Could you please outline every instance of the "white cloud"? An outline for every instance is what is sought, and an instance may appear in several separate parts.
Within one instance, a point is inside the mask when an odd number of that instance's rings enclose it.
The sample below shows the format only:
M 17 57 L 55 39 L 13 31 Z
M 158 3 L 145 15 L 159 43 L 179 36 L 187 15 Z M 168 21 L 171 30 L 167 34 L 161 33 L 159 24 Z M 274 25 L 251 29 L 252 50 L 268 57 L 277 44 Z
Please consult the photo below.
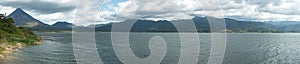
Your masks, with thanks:
M 33 11 L 34 12 L 43 14 L 47 14 L 59 12 L 69 12 L 75 9 L 76 7 L 76 3 L 77 1 L 64 0 L 60 1 L 50 0 L 17 0 L 19 1 L 13 0 L 4 0 L 6 1 L 2 1 L 1 0 L 0 5 L 10 7 L 16 8 L 20 8 Z
M 300 8 L 297 6 L 300 6 L 299 2 L 300 4 L 300 1 L 298 0 L 294 0 L 296 1 L 283 1 L 278 5 L 276 5 L 272 3 L 267 5 L 266 7 L 262 8 L 262 10 L 268 12 L 276 14 L 280 14 L 295 15 L 300 15 L 300 9 L 299 11 Z
M 144 19 L 161 20 L 171 20 L 184 19 L 193 18 L 187 14 L 188 11 L 192 11 L 198 9 L 197 5 L 195 2 L 187 0 L 153 0 L 149 1 L 141 0 L 128 0 L 130 1 L 122 2 L 118 3 L 118 5 L 117 7 L 113 7 L 115 14 L 118 18 L 127 19 L 138 19 L 142 18 Z
M 99 18 L 101 17 L 99 11 L 100 13 L 100 9 L 102 5 L 107 0 L 90 0 L 88 1 L 84 0 L 80 0 L 78 5 L 75 11 L 74 16 L 75 16 L 74 18 L 74 22 L 72 22 L 76 25 L 87 26 L 91 24 L 95 24 L 96 21 L 99 21 L 104 18 Z M 106 14 L 101 14 L 104 15 L 108 15 Z
M 38 15 L 34 18 L 39 18 L 39 20 L 42 20 L 47 23 L 52 25 L 53 24 L 58 21 L 64 21 L 71 22 L 72 18 L 70 17 L 66 17 L 68 16 L 72 16 L 70 14 L 64 13 L 59 12 L 59 13 L 46 14 L 40 15 Z
M 7 15 L 14 11 L 15 9 L 16 8 L 8 7 L 0 5 L 0 13 L 3 14 L 7 14 Z

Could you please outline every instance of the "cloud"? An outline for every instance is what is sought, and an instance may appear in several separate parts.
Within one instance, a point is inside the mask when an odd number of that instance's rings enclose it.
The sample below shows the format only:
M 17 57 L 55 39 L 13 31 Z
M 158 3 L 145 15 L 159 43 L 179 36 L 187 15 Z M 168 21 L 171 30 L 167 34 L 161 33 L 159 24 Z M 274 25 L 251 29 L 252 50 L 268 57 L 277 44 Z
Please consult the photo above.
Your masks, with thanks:
M 59 2 L 52 0 L 10 0 L 6 1 L 0 2 L 0 5 L 5 6 L 17 8 L 23 8 L 21 9 L 31 10 L 39 13 L 46 14 L 54 13 L 59 12 L 68 12 L 74 10 L 76 7 L 76 1 L 69 0 L 57 1 Z
M 143 19 L 162 20 L 171 20 L 188 19 L 192 18 L 193 16 L 206 15 L 221 16 L 224 14 L 217 13 L 215 12 L 219 12 L 222 10 L 241 9 L 244 7 L 243 3 L 238 3 L 234 1 L 222 1 L 218 3 L 219 2 L 209 1 L 208 1 L 204 4 L 200 4 L 196 2 L 200 2 L 197 0 L 153 0 L 149 1 L 145 0 L 128 0 L 130 1 L 123 2 L 119 2 L 117 6 L 113 7 L 110 8 L 113 9 L 114 9 L 114 15 L 117 15 L 118 18 L 125 19 L 137 19 L 141 18 Z M 203 5 L 210 6 L 208 7 L 202 8 Z M 200 14 L 196 12 L 201 12 Z M 203 2 L 203 1 L 199 1 L 201 2 Z
M 258 20 L 262 21 L 269 20 L 300 20 L 300 8 L 298 7 L 300 2 L 299 0 L 208 0 L 210 1 L 204 0 L 91 0 L 87 1 L 83 0 L 64 0 L 59 1 L 55 0 L 5 0 L 0 2 L 0 13 L 4 13 L 4 12 L 8 13 L 12 12 L 16 8 L 21 8 L 23 9 L 34 17 L 40 20 L 49 24 L 52 24 L 57 21 L 67 21 L 72 23 L 86 25 L 96 23 L 100 23 L 117 22 L 121 21 L 125 19 L 137 19 L 160 20 L 168 20 L 189 19 L 195 16 L 201 16 L 205 15 L 210 16 L 222 16 L 235 19 L 242 20 Z M 106 1 L 106 3 L 101 9 L 100 5 L 102 2 Z M 89 6 L 87 7 L 76 7 L 78 6 Z M 83 1 L 79 3 L 78 1 Z M 76 18 L 81 18 L 77 20 Z M 74 22 L 74 18 L 76 21 Z
M 239 0 L 243 2 L 244 1 L 246 1 L 247 4 L 252 5 L 257 5 L 259 7 L 264 7 L 270 4 L 271 4 L 277 5 L 282 4 L 280 3 L 287 0 Z M 238 0 L 234 0 L 237 2 L 238 2 Z
M 5 13 L 9 14 L 15 10 L 16 8 L 20 8 L 22 9 L 29 14 L 35 18 L 42 21 L 43 22 L 51 25 L 58 21 L 61 21 L 72 22 L 73 17 L 75 8 L 76 8 L 77 2 L 78 1 L 68 0 L 63 0 L 59 1 L 55 0 L 3 0 L 5 1 L 0 1 L 0 7 L 1 13 Z
M 265 21 L 269 20 L 278 21 L 283 21 L 287 20 L 294 21 L 299 21 L 300 15 L 300 8 L 296 7 L 299 6 L 300 6 L 300 1 L 294 0 L 256 0 L 222 0 L 220 5 L 221 5 L 223 13 L 225 16 L 226 17 L 232 18 L 240 20 L 252 20 Z
M 15 8 L 9 7 L 4 6 L 0 5 L 0 13 L 3 14 L 7 14 L 7 15 L 15 10 Z
M 274 13 L 275 14 L 279 14 L 294 15 L 300 15 L 300 8 L 297 6 L 300 6 L 300 1 L 296 0 L 294 1 L 283 1 L 276 5 L 274 4 L 269 4 L 262 8 L 261 9 L 262 11 L 267 12 Z
M 190 11 L 195 10 L 200 7 L 197 7 L 197 4 L 192 1 L 184 0 L 153 0 L 149 1 L 143 0 L 131 0 L 124 2 L 120 2 L 117 4 L 118 5 L 111 8 L 115 10 L 113 11 L 118 18 L 125 19 L 151 19 L 155 20 L 160 19 L 169 20 L 186 19 L 190 18 L 192 17 L 185 13 L 188 11 Z
M 51 25 L 57 22 L 57 21 L 61 21 L 73 23 L 72 21 L 73 17 L 68 17 L 73 15 L 69 14 L 71 13 L 67 13 L 57 12 L 57 13 L 45 14 L 41 14 L 35 15 L 37 16 L 34 18 L 39 18 L 39 20 L 43 20 L 43 22 L 44 22 Z
M 104 18 L 100 18 L 100 14 L 99 11 L 100 13 L 100 8 L 104 8 L 102 7 L 101 7 L 104 3 L 104 2 L 108 0 L 87 0 L 89 1 L 83 0 L 78 1 L 80 2 L 77 6 L 74 14 L 75 18 L 74 16 L 74 22 L 72 22 L 76 25 L 87 26 L 91 24 L 95 24 L 96 21 L 104 20 L 102 19 Z M 106 14 L 101 14 L 101 15 L 105 15 Z

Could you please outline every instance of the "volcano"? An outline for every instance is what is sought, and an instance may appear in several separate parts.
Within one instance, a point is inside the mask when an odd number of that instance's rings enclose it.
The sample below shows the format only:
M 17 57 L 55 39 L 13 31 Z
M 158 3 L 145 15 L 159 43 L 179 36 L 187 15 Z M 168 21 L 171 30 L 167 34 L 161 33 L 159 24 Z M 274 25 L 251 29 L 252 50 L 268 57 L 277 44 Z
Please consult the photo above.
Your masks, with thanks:
M 34 18 L 30 15 L 24 11 L 20 8 L 18 8 L 8 16 L 8 18 L 12 18 L 14 20 L 14 24 L 17 26 L 28 27 L 46 27 L 50 26 Z

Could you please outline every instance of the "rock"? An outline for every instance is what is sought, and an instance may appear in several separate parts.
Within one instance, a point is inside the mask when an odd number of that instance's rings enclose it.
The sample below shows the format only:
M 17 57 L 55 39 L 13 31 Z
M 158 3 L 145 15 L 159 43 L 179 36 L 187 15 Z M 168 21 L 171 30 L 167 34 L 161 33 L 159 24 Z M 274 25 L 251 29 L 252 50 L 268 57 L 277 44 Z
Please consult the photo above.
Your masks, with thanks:
M 19 43 L 17 43 L 16 46 L 18 48 L 22 48 L 23 46 L 23 44 Z
M 0 55 L 0 58 L 4 58 L 4 55 Z

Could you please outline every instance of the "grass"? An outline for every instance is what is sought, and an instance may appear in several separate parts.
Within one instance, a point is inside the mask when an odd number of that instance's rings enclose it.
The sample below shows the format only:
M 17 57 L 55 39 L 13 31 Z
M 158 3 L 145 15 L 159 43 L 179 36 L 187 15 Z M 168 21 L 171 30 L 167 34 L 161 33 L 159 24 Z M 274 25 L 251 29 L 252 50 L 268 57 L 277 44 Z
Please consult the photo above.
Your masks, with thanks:
M 0 48 L 0 54 L 3 54 L 2 50 L 3 51 L 5 51 L 5 48 L 1 47 Z
M 18 45 L 16 44 L 21 44 L 23 47 L 23 45 L 27 46 L 31 45 L 35 45 L 40 41 L 40 37 L 36 35 L 31 31 L 23 28 L 24 27 L 16 27 L 13 23 L 15 22 L 10 18 L 6 18 L 5 15 L 1 14 L 0 15 L 0 46 L 1 44 L 0 49 L 0 55 L 2 55 L 6 48 L 7 49 L 12 49 L 12 48 L 8 46 L 16 47 L 17 49 Z

